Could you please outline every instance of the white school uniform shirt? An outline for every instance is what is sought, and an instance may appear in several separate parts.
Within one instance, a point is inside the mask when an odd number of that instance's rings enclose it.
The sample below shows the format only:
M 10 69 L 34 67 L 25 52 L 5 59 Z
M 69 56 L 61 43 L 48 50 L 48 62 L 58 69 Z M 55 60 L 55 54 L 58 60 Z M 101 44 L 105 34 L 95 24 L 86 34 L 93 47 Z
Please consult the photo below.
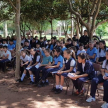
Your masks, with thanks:
M 3 44 L 3 46 L 7 46 L 8 48 L 8 44 Z
M 84 73 L 85 63 L 83 64 L 82 62 L 82 69 Z
M 79 50 L 77 51 L 77 55 L 79 55 L 81 53 L 85 53 L 87 52 L 83 49 L 84 50 Z
M 27 54 L 24 59 L 21 55 L 20 58 L 23 62 L 31 61 L 30 60 L 30 58 Z
M 11 53 L 8 49 L 5 53 L 3 50 L 3 56 L 5 56 L 6 57 L 9 53 L 8 59 L 11 60 Z
M 70 63 L 70 67 L 74 67 L 75 65 L 75 60 L 73 58 Z M 65 60 L 63 58 L 63 64 L 65 64 Z M 68 60 L 66 60 L 66 62 L 67 64 Z
M 98 49 L 97 52 L 97 58 L 101 57 L 105 57 L 106 55 L 106 51 L 101 49 L 100 53 Z M 108 50 L 108 48 L 105 49 Z
M 102 68 L 108 70 L 108 64 L 106 65 L 107 60 L 104 60 L 102 66 Z M 104 75 L 108 77 L 108 73 L 104 73 L 106 74 Z

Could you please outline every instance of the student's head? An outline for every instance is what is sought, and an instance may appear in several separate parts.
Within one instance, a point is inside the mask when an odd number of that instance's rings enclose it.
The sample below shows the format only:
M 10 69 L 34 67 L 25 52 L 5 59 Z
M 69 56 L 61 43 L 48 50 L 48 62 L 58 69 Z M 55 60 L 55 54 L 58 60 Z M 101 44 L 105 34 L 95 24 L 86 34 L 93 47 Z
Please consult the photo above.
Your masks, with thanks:
M 51 38 L 51 44 L 54 44 L 54 38 Z
M 27 39 L 31 39 L 31 36 L 29 34 L 27 37 L 29 38 Z
M 54 39 L 54 43 L 56 43 L 57 39 L 55 35 L 53 38 Z
M 88 34 L 87 30 L 84 30 L 84 35 L 87 36 Z
M 10 40 L 9 44 L 10 43 L 11 46 L 13 44 L 13 40 Z
M 37 43 L 36 46 L 36 48 L 40 48 L 40 43 Z
M 48 40 L 47 43 L 48 44 L 50 45 L 51 44 L 51 40 Z
M 72 40 L 70 38 L 67 40 L 68 44 L 71 44 L 72 42 Z
M 7 42 L 5 38 L 3 41 L 3 44 L 6 44 Z
M 70 49 L 72 53 L 73 51 L 76 52 L 77 51 L 76 47 L 72 46 Z
M 71 50 L 69 49 L 67 49 L 65 50 L 63 56 L 64 54 L 64 58 L 69 58 L 71 55 Z
M 44 50 L 45 56 L 49 56 L 51 52 L 52 51 L 48 48 Z
M 26 51 L 22 50 L 21 52 L 21 56 L 24 57 L 26 56 Z
M 82 42 L 80 45 L 79 43 L 79 50 L 83 50 L 84 48 L 84 46 Z
M 106 45 L 105 41 L 103 40 L 102 39 L 99 43 L 99 48 L 101 49 L 105 49 Z
M 27 39 L 25 42 L 25 46 L 29 46 L 29 41 Z
M 63 47 L 65 46 L 63 41 L 60 41 L 60 46 Z
M 84 63 L 87 58 L 87 57 L 86 53 L 80 53 L 78 56 L 78 62 L 80 63 Z
M 56 43 L 57 46 L 60 46 L 60 41 L 57 40 Z
M 32 40 L 33 44 L 35 42 L 35 38 L 33 38 Z
M 30 50 L 30 54 L 32 55 L 36 55 L 34 54 L 36 53 L 33 48 Z
M 96 48 L 99 49 L 99 42 L 96 42 Z
M 55 56 L 59 56 L 61 52 L 61 49 L 59 48 L 55 48 L 54 50 L 54 54 Z
M 3 51 L 3 47 L 4 46 L 0 45 L 0 51 Z
M 74 46 L 77 46 L 77 40 L 74 40 L 73 43 Z
M 89 47 L 91 50 L 94 46 L 94 43 L 95 42 L 91 41 L 89 43 Z
M 35 39 L 38 40 L 38 36 L 35 36 Z
M 7 49 L 7 46 L 3 46 L 3 49 L 6 53 Z
M 43 42 L 43 37 L 41 37 L 40 40 L 40 42 Z

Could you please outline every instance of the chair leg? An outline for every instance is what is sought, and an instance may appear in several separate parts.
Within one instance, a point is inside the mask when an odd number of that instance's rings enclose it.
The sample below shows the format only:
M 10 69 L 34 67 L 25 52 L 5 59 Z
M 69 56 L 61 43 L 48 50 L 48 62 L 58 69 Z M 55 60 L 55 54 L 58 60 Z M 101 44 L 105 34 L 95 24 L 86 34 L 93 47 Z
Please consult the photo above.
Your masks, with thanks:
M 73 96 L 74 93 L 74 89 L 75 87 L 73 83 L 72 94 Z
M 99 98 L 99 92 L 97 88 L 97 93 Z
M 86 99 L 87 99 L 90 86 L 90 84 L 88 84 L 88 87 L 86 95 Z

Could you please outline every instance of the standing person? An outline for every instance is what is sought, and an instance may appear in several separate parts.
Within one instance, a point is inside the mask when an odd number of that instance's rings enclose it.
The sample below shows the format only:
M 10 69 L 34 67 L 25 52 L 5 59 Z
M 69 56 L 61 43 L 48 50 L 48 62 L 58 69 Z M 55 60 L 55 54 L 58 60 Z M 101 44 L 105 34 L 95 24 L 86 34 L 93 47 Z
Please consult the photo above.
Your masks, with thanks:
M 56 87 L 53 88 L 53 91 L 55 91 L 55 94 L 58 94 L 62 92 L 64 82 L 64 78 L 67 77 L 68 73 L 75 73 L 76 71 L 76 67 L 75 69 L 76 64 L 75 60 L 71 57 L 71 51 L 68 49 L 67 48 L 64 52 L 64 58 L 63 63 L 63 67 L 57 72 L 56 77 Z
M 74 77 L 71 77 L 73 83 L 77 91 L 74 93 L 77 95 L 84 93 L 83 85 L 85 81 L 88 81 L 86 80 L 91 79 L 95 77 L 95 73 L 94 75 L 95 71 L 94 73 L 93 63 L 91 61 L 87 60 L 87 55 L 84 53 L 80 53 L 78 56 L 78 58 L 77 71 L 78 72 L 74 73 L 73 74 Z
M 88 58 L 92 61 L 90 62 L 95 62 L 96 60 L 97 54 L 97 50 L 94 46 L 94 42 L 92 41 L 90 41 L 89 44 L 89 49 L 88 47 L 87 52 Z
M 99 83 L 103 83 L 104 91 L 103 101 L 106 102 L 100 107 L 104 108 L 108 108 L 108 49 L 106 52 L 106 61 L 105 59 L 102 65 L 101 74 L 97 77 L 93 78 L 91 84 L 91 91 L 90 95 L 91 95 L 86 101 L 90 103 L 91 102 L 96 100 L 95 97 L 97 87 Z
M 99 49 L 97 53 L 97 56 L 96 63 L 102 64 L 102 63 L 106 58 L 106 50 L 107 50 L 105 41 L 103 40 L 102 39 L 99 43 Z
M 79 42 L 84 44 L 84 47 L 87 48 L 88 46 L 89 39 L 88 35 L 87 30 L 84 30 L 84 35 L 80 37 Z

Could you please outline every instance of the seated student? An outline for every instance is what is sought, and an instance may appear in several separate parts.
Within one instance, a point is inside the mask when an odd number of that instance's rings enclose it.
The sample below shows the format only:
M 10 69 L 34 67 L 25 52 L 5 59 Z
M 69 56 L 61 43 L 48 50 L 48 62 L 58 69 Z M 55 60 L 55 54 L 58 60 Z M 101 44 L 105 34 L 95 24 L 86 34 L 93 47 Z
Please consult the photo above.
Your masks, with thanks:
M 42 48 L 40 47 L 40 43 L 36 43 L 36 46 L 35 51 L 41 55 L 42 53 Z
M 3 46 L 3 54 L 0 61 L 0 65 L 3 71 L 5 71 L 3 70 L 7 67 L 4 66 L 4 62 L 11 61 L 11 53 L 7 48 L 7 46 Z
M 14 36 L 13 39 L 13 43 L 16 47 L 16 38 L 18 37 Z
M 60 42 L 61 41 L 57 40 L 55 45 L 54 48 L 54 49 L 59 48 L 60 48 Z
M 25 40 L 23 49 L 29 52 L 30 52 L 31 47 L 28 40 Z
M 55 45 L 54 40 L 54 38 L 51 38 L 51 41 L 50 50 L 53 50 Z
M 95 96 L 97 87 L 99 83 L 105 83 L 103 85 L 104 89 L 104 93 L 103 100 L 105 103 L 100 107 L 104 108 L 108 108 L 108 49 L 106 52 L 106 61 L 105 59 L 102 65 L 101 74 L 96 77 L 92 79 L 91 86 L 91 91 L 90 95 L 92 95 L 85 101 L 90 102 L 97 100 L 95 98 Z
M 72 45 L 73 47 L 72 40 L 70 39 L 71 38 L 67 39 L 67 43 L 66 48 L 70 48 Z
M 95 62 L 96 60 L 97 54 L 97 50 L 94 46 L 94 42 L 92 41 L 90 41 L 89 44 L 89 49 L 88 47 L 87 52 L 88 58 L 92 61 L 90 62 Z
M 40 46 L 41 48 L 44 47 L 44 41 L 42 37 L 40 39 Z
M 77 56 L 81 53 L 86 53 L 85 49 L 84 51 L 84 46 L 81 42 L 81 44 L 79 44 L 79 50 L 77 52 Z
M 77 56 L 76 55 L 76 47 L 73 46 L 69 48 L 71 50 L 71 54 L 74 59 L 76 60 Z
M 53 91 L 57 94 L 61 93 L 63 88 L 64 80 L 65 77 L 67 77 L 68 73 L 75 73 L 76 71 L 75 65 L 76 67 L 75 58 L 74 60 L 71 56 L 71 51 L 68 49 L 67 48 L 64 52 L 64 58 L 63 63 L 63 67 L 57 72 L 56 77 L 56 86 L 57 87 L 53 88 Z M 61 81 L 60 79 L 61 77 Z M 60 81 L 60 85 L 59 83 Z
M 20 58 L 21 62 L 20 67 L 21 75 L 20 73 L 21 77 L 24 70 L 25 69 L 26 69 L 30 62 L 30 58 L 27 54 L 26 56 L 26 51 L 23 50 L 22 49 Z
M 0 60 L 2 58 L 3 54 L 3 47 L 4 46 L 0 45 Z
M 103 40 L 102 39 L 99 43 L 99 49 L 97 53 L 97 56 L 96 63 L 102 64 L 102 62 L 106 59 L 105 55 L 106 57 L 106 50 L 107 50 L 105 41 Z
M 98 54 L 99 46 L 99 42 L 96 42 L 96 46 L 97 52 Z
M 60 48 L 56 48 L 55 50 L 54 48 L 54 57 L 55 55 L 53 62 L 51 66 L 46 66 L 46 68 L 45 66 L 46 70 L 44 70 L 44 75 L 43 73 L 41 80 L 42 78 L 42 82 L 39 83 L 41 84 L 37 85 L 40 87 L 44 85 L 45 85 L 45 81 L 49 73 L 52 72 L 57 71 L 61 69 L 63 65 L 63 58 L 60 54 L 61 51 Z
M 38 40 L 38 36 L 35 36 L 36 43 L 40 43 L 39 38 Z
M 34 71 L 35 68 L 33 67 L 35 66 L 38 67 L 38 64 L 40 60 L 40 57 L 36 51 L 34 51 L 34 49 L 31 49 L 30 52 L 31 55 L 30 55 L 30 62 L 26 69 L 24 70 L 23 74 L 22 74 L 21 79 L 18 80 L 19 82 L 23 82 L 24 78 L 26 76 L 27 71 L 29 71 L 29 70 Z M 31 77 L 31 81 L 30 84 L 34 84 L 34 79 L 33 79 L 33 75 L 32 74 L 30 76 Z M 37 66 L 36 65 L 37 65 Z M 31 69 L 32 69 L 32 70 Z
M 8 47 L 8 49 L 11 53 L 12 52 L 15 50 L 15 45 L 13 44 L 13 40 L 10 40 Z
M 73 46 L 76 47 L 77 52 L 79 48 L 78 45 L 77 40 L 73 40 Z
M 45 44 L 45 48 L 50 48 L 51 44 L 51 42 L 52 41 L 48 40 L 46 46 Z
M 67 48 L 65 46 L 64 42 L 62 41 L 60 42 L 61 52 L 62 50 L 61 54 L 63 57 L 63 53 Z
M 95 77 L 95 73 L 94 75 L 95 71 L 94 73 L 93 63 L 91 61 L 87 60 L 87 55 L 84 53 L 80 53 L 78 56 L 78 57 L 77 72 L 73 74 L 74 76 L 75 77 L 71 77 L 73 83 L 77 91 L 74 93 L 77 95 L 82 94 L 84 92 L 83 87 L 84 82 L 89 79 L 91 79 Z
M 9 47 L 8 46 L 6 39 L 3 39 L 3 44 L 1 45 L 5 46 Z
M 33 38 L 30 43 L 31 47 L 32 48 L 36 48 L 36 43 L 35 38 Z
M 36 70 L 35 74 L 36 72 L 35 77 L 35 81 L 37 85 L 39 81 L 40 76 L 39 78 L 39 72 L 42 71 L 42 77 L 44 75 L 44 71 L 47 69 L 44 67 L 49 66 L 50 66 L 52 62 L 52 56 L 50 56 L 50 49 L 46 49 L 44 50 L 45 56 L 43 58 L 39 68 L 37 69 L 39 70 Z M 43 84 L 48 85 L 49 83 L 47 78 L 44 84 L 43 82 Z

